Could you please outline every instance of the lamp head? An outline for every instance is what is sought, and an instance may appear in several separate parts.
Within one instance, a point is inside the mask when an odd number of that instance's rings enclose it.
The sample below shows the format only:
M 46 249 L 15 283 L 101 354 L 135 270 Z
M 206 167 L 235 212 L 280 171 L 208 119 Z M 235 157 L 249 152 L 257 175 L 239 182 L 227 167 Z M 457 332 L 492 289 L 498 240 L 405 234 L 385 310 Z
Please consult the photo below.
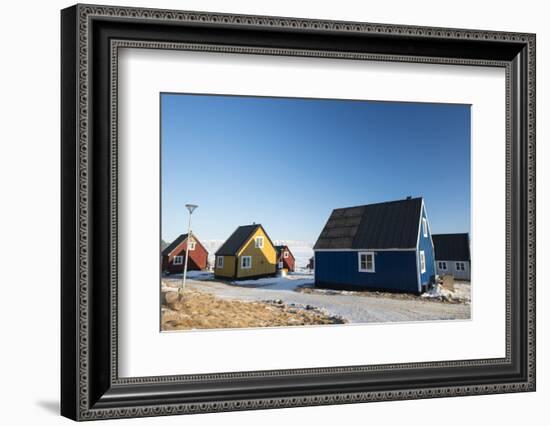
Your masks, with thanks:
M 194 210 L 198 207 L 198 205 L 192 204 L 186 204 L 185 206 L 188 210 L 190 214 L 192 214 Z

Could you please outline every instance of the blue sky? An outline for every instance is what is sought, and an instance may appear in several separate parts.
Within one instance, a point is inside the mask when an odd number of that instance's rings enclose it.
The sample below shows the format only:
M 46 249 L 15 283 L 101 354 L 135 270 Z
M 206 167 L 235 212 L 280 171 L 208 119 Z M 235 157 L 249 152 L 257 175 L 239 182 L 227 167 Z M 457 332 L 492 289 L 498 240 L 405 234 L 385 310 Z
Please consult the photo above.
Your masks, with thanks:
M 188 218 L 185 203 L 195 203 L 199 205 L 193 216 L 193 229 L 200 239 L 226 239 L 237 226 L 254 222 L 263 224 L 272 239 L 315 242 L 332 209 L 419 196 L 424 197 L 433 233 L 470 232 L 470 105 L 464 105 L 227 96 L 161 94 L 162 214 L 162 238 L 167 241 L 186 231 Z

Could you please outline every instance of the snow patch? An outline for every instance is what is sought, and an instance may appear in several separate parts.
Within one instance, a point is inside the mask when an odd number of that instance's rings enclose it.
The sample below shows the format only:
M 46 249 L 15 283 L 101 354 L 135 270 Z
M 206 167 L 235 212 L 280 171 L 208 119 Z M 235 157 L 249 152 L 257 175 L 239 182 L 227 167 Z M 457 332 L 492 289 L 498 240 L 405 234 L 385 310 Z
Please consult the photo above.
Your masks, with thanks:
M 291 272 L 284 276 L 269 277 L 256 279 L 244 280 L 236 280 L 231 282 L 231 284 L 244 287 L 260 287 L 281 290 L 293 290 L 299 286 L 308 285 L 313 285 L 314 281 L 313 274 L 292 273 Z
M 435 299 L 439 299 L 444 301 L 455 302 L 459 302 L 470 303 L 470 283 L 455 283 L 453 291 L 445 288 L 439 284 L 434 285 L 421 295 L 422 298 Z
M 213 272 L 209 271 L 187 271 L 186 277 L 187 279 L 191 279 L 199 281 L 205 281 L 214 279 L 214 275 Z M 177 280 L 181 280 L 183 278 L 181 273 L 176 273 L 178 274 L 170 274 L 169 276 L 171 281 Z

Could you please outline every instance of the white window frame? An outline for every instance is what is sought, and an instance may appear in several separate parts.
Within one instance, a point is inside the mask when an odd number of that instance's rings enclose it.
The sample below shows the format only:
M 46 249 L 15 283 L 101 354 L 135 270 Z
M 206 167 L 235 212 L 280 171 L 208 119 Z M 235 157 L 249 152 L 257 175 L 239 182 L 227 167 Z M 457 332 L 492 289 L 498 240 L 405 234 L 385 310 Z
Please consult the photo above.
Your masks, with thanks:
M 173 265 L 183 265 L 183 262 L 184 256 L 180 255 L 176 256 L 174 256 L 173 261 Z
M 374 252 L 358 252 L 358 271 L 361 272 L 374 273 L 375 271 L 375 256 Z M 372 266 L 369 270 L 368 265 L 368 256 L 370 256 L 371 256 L 372 260 Z M 365 268 L 362 268 L 362 259 L 361 261 L 362 256 L 367 256 L 365 260 Z
M 264 237 L 262 236 L 256 236 L 255 239 L 255 248 L 263 248 L 264 246 Z
M 425 273 L 426 271 L 426 262 L 425 253 L 422 249 L 419 253 L 419 254 L 421 273 Z
M 447 262 L 445 261 L 438 261 L 438 265 L 439 269 L 444 270 L 446 271 L 447 269 Z
M 196 242 L 194 241 L 190 241 L 187 246 L 189 251 L 194 251 L 196 246 Z
M 284 266 L 282 261 L 278 262 L 278 268 L 280 269 L 284 268 L 282 267 Z
M 428 237 L 428 233 L 427 220 L 424 216 L 422 219 L 423 231 L 423 235 L 426 239 Z
M 220 269 L 224 267 L 224 256 L 217 256 L 216 263 L 216 267 Z
M 283 254 L 283 258 L 285 258 L 285 259 L 289 257 L 289 252 L 287 251 L 286 250 Z
M 455 271 L 460 272 L 466 271 L 465 270 L 465 262 L 455 262 Z
M 240 260 L 240 265 L 241 269 L 251 269 L 252 267 L 252 257 L 250 256 L 241 256 Z M 249 259 L 249 264 L 250 265 L 246 266 L 244 264 L 245 259 Z

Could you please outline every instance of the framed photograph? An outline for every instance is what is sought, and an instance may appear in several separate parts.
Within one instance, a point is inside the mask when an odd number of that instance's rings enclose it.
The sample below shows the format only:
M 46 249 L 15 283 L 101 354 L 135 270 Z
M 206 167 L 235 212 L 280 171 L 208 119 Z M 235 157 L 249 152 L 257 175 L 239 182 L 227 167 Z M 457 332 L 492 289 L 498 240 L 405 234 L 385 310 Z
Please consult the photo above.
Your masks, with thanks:
M 84 5 L 62 10 L 62 292 L 62 416 L 84 420 L 535 391 L 535 35 L 502 32 Z

